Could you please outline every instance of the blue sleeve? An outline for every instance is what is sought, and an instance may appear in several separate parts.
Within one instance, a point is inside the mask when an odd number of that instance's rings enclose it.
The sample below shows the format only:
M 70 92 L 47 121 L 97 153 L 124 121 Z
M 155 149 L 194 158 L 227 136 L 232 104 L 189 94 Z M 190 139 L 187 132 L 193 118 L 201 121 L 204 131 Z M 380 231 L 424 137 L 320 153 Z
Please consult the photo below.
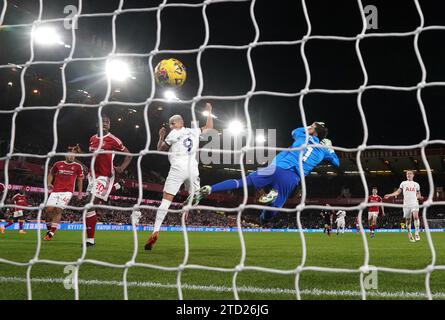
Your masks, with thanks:
M 296 140 L 303 137 L 304 139 L 306 135 L 305 132 L 305 128 L 303 127 L 299 127 L 301 128 L 297 128 L 292 131 L 292 136 L 294 140 Z
M 326 149 L 324 149 L 324 153 L 325 155 L 323 160 L 325 160 L 329 162 L 336 167 L 339 167 L 340 165 L 340 161 L 334 150 Z

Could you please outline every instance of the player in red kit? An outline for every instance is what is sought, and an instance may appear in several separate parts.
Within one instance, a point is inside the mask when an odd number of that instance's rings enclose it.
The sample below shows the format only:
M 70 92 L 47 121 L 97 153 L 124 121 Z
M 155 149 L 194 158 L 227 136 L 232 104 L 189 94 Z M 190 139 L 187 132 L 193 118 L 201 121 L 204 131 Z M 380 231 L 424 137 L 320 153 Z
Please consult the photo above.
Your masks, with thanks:
M 48 176 L 48 188 L 52 190 L 46 205 L 46 219 L 48 232 L 44 238 L 45 241 L 51 241 L 59 226 L 61 219 L 63 209 L 68 205 L 72 198 L 76 182 L 77 180 L 78 199 L 82 200 L 83 179 L 84 179 L 83 169 L 80 163 L 75 162 L 75 155 L 67 155 L 65 161 L 57 161 L 52 167 Z M 73 153 L 80 153 L 80 147 L 78 146 L 68 148 L 68 152 Z
M 16 222 L 19 222 L 20 234 L 26 234 L 26 233 L 23 229 L 23 225 L 25 221 L 24 218 L 23 208 L 20 207 L 29 207 L 30 205 L 28 201 L 28 197 L 25 194 L 25 188 L 23 187 L 19 192 L 12 197 L 12 200 L 15 206 L 18 206 L 13 208 L 13 214 L 8 223 L 2 228 L 1 229 L 1 233 L 4 233 L 6 228 L 7 228 L 12 225 Z
M 383 205 L 382 207 L 380 205 L 377 205 L 369 207 L 368 212 L 368 222 L 370 230 L 370 235 L 372 239 L 375 235 L 375 229 L 377 225 L 377 218 L 379 214 L 380 208 L 381 207 L 382 209 L 382 216 L 385 216 Z M 372 193 L 373 194 L 368 197 L 368 203 L 382 203 L 382 199 L 379 195 L 378 197 L 378 192 L 377 187 L 373 187 L 372 189 Z
M 125 157 L 121 165 L 116 167 L 113 166 L 113 160 L 114 156 L 112 151 L 116 151 L 129 153 L 129 151 L 118 138 L 109 132 L 110 128 L 110 118 L 105 115 L 102 118 L 103 135 L 102 150 L 109 151 L 109 153 L 102 153 L 97 155 L 94 162 L 94 178 L 93 175 L 93 167 L 92 167 L 88 176 L 89 184 L 87 190 L 93 198 L 93 204 L 103 204 L 107 202 L 114 185 L 115 173 L 122 174 L 131 162 L 131 156 L 125 156 Z M 95 245 L 95 241 L 94 237 L 95 233 L 95 227 L 97 222 L 96 209 L 91 209 L 86 215 L 86 221 L 87 233 L 86 246 L 90 247 Z M 100 135 L 96 134 L 90 138 L 89 151 L 92 152 L 98 150 L 100 143 Z

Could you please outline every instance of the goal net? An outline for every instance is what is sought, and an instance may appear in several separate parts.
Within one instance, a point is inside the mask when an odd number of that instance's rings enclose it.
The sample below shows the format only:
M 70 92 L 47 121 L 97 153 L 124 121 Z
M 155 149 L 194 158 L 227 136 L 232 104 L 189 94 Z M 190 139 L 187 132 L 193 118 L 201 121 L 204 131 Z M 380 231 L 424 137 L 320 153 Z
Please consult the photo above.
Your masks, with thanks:
M 11 120 L 10 140 L 7 144 L 7 151 L 0 159 L 4 164 L 4 182 L 7 191 L 15 184 L 10 175 L 13 160 L 22 157 L 45 160 L 43 182 L 44 200 L 27 209 L 37 212 L 37 244 L 32 258 L 26 263 L 4 258 L 0 248 L 0 264 L 12 268 L 25 267 L 27 271 L 25 280 L 28 299 L 33 299 L 33 269 L 40 265 L 70 266 L 74 269 L 73 278 L 74 299 L 80 299 L 79 270 L 83 265 L 91 265 L 122 270 L 122 298 L 128 299 L 128 273 L 133 268 L 144 268 L 163 271 L 176 272 L 176 283 L 172 286 L 177 292 L 178 299 L 184 299 L 183 273 L 189 270 L 202 270 L 230 274 L 232 281 L 231 291 L 234 299 L 240 299 L 239 275 L 248 271 L 290 276 L 293 280 L 292 293 L 296 299 L 302 299 L 301 278 L 306 271 L 336 274 L 348 273 L 358 275 L 359 296 L 367 300 L 366 276 L 373 271 L 389 273 L 424 275 L 424 298 L 433 299 L 434 295 L 431 289 L 431 276 L 434 271 L 445 270 L 445 266 L 437 264 L 435 245 L 429 228 L 444 228 L 443 220 L 427 220 L 427 212 L 433 201 L 435 186 L 425 149 L 432 144 L 444 144 L 445 140 L 432 140 L 427 114 L 421 92 L 427 87 L 444 86 L 444 82 L 427 82 L 427 71 L 418 41 L 426 31 L 445 30 L 445 26 L 426 26 L 422 7 L 418 0 L 412 1 L 419 22 L 417 28 L 408 32 L 381 33 L 369 29 L 373 7 L 366 6 L 361 0 L 355 2 L 361 21 L 361 32 L 352 36 L 320 35 L 313 32 L 314 27 L 307 1 L 301 0 L 302 16 L 307 31 L 301 38 L 285 41 L 262 41 L 256 14 L 257 0 L 214 0 L 183 2 L 164 0 L 153 6 L 143 5 L 127 0 L 113 1 L 117 6 L 110 11 L 83 12 L 87 1 L 78 0 L 64 6 L 64 17 L 46 18 L 45 11 L 50 1 L 42 0 L 34 1 L 34 7 L 37 17 L 22 23 L 16 23 L 10 14 L 20 5 L 19 1 L 2 0 L 0 7 L 0 33 L 8 33 L 11 38 L 24 36 L 19 30 L 28 30 L 29 46 L 23 49 L 27 56 L 26 62 L 12 61 L 0 64 L 0 70 L 16 71 L 16 79 L 6 83 L 7 86 L 20 88 L 19 102 L 0 111 L 0 116 Z M 152 137 L 149 108 L 156 103 L 190 107 L 193 122 L 197 123 L 197 104 L 210 100 L 217 101 L 242 101 L 248 135 L 246 144 L 239 150 L 211 149 L 212 153 L 231 154 L 238 159 L 242 180 L 246 181 L 247 171 L 244 159 L 248 152 L 258 150 L 281 151 L 285 148 L 253 146 L 252 101 L 255 97 L 271 97 L 294 98 L 298 100 L 295 113 L 301 115 L 302 127 L 310 125 L 305 106 L 307 96 L 320 93 L 329 95 L 346 94 L 356 96 L 356 104 L 364 134 L 363 141 L 354 148 L 334 147 L 318 146 L 343 152 L 356 153 L 357 168 L 364 191 L 363 202 L 352 206 L 336 206 L 329 208 L 335 210 L 357 211 L 364 257 L 360 268 L 336 268 L 308 265 L 306 237 L 305 232 L 299 232 L 301 259 L 297 265 L 286 270 L 246 264 L 247 249 L 242 224 L 244 211 L 249 210 L 261 210 L 271 208 L 248 203 L 248 189 L 243 187 L 243 201 L 235 208 L 201 205 L 193 209 L 235 213 L 240 249 L 240 261 L 231 267 L 215 267 L 190 263 L 189 236 L 185 219 L 181 220 L 184 245 L 184 260 L 174 267 L 138 262 L 137 258 L 141 250 L 138 237 L 140 230 L 133 225 L 133 251 L 131 259 L 122 265 L 88 258 L 85 244 L 80 255 L 75 261 L 62 261 L 41 259 L 42 241 L 42 219 L 49 194 L 47 179 L 51 164 L 56 157 L 67 156 L 66 152 L 59 152 L 60 114 L 67 108 L 86 108 L 95 110 L 101 132 L 103 115 L 110 106 L 133 107 L 141 110 L 147 143 L 144 148 L 130 152 L 112 152 L 117 156 L 131 155 L 136 166 L 136 179 L 138 183 L 138 197 L 128 207 L 108 204 L 99 206 L 102 210 L 113 210 L 117 208 L 128 215 L 137 210 L 157 210 L 157 205 L 146 201 L 143 188 L 144 174 L 141 164 L 146 155 L 167 155 L 150 148 L 150 143 L 158 137 Z M 362 221 L 369 205 L 367 201 L 370 192 L 364 165 L 361 157 L 364 152 L 370 150 L 405 150 L 420 149 L 422 161 L 426 169 L 429 191 L 420 207 L 420 213 L 424 222 L 425 238 L 432 256 L 429 263 L 420 269 L 405 269 L 371 266 L 368 241 Z M 368 124 L 363 105 L 363 95 L 370 90 L 414 92 L 426 133 L 422 142 L 412 145 L 368 145 Z M 142 59 L 148 67 L 145 76 L 150 80 L 145 101 L 139 102 L 119 98 L 119 90 L 109 76 L 102 84 L 105 88 L 105 94 L 96 102 L 87 88 L 77 90 L 84 100 L 72 102 L 69 98 L 68 70 L 76 63 L 101 63 L 105 67 L 111 61 L 126 58 Z M 369 85 L 368 80 L 368 71 L 363 54 L 362 42 L 367 38 L 412 38 L 412 46 L 421 74 L 421 80 L 414 86 Z M 354 43 L 356 56 L 359 62 L 363 80 L 359 87 L 352 89 L 334 89 L 314 88 L 311 81 L 311 58 L 307 51 L 307 45 L 312 41 L 333 41 Z M 277 91 L 259 91 L 257 87 L 256 70 L 252 57 L 256 49 L 272 46 L 281 47 L 298 46 L 306 78 L 304 86 L 289 93 Z M 232 96 L 215 94 L 204 95 L 203 55 L 210 50 L 221 50 L 245 54 L 246 64 L 250 75 L 251 86 L 242 94 Z M 194 76 L 198 83 L 198 90 L 190 98 L 179 100 L 157 96 L 153 70 L 160 57 L 188 54 L 196 56 L 196 72 Z M 239 3 L 249 3 L 249 17 L 254 36 L 250 43 L 239 45 L 210 44 L 212 24 L 208 17 L 209 10 L 222 4 L 235 5 Z M 162 26 L 162 13 L 173 8 L 180 9 L 197 8 L 203 21 L 204 37 L 203 42 L 193 48 L 177 50 L 161 48 Z M 16 151 L 16 137 L 18 133 L 17 118 L 29 111 L 54 111 L 51 128 L 53 140 L 50 151 L 44 154 L 31 151 Z M 127 15 L 136 13 L 150 13 L 155 16 L 153 48 L 144 52 L 134 53 L 119 53 L 118 48 L 118 32 L 117 21 Z M 93 51 L 83 58 L 75 55 L 79 41 L 78 26 L 81 20 L 111 18 L 111 35 L 109 50 L 106 55 L 95 55 Z M 59 66 L 61 99 L 57 105 L 27 105 L 29 97 L 40 94 L 39 89 L 33 89 L 29 77 L 37 77 L 33 69 L 39 66 Z M 317 210 L 328 209 L 325 205 L 307 203 L 306 179 L 301 177 L 301 199 L 296 207 L 276 209 L 282 214 L 294 214 L 299 231 L 304 229 L 301 218 L 304 210 Z M 66 55 L 59 59 L 51 60 L 40 60 L 39 44 L 55 44 L 64 48 Z M 67 208 L 82 214 L 83 238 L 86 237 L 86 212 L 95 205 L 91 201 L 80 208 L 72 205 Z M 44 28 L 55 24 L 64 25 L 70 40 L 61 39 L 49 29 Z M 0 201 L 0 210 L 15 207 L 6 201 L 9 192 L 3 192 Z M 95 158 L 104 151 L 86 152 L 77 155 L 80 159 Z M 385 203 L 385 207 L 401 209 L 401 204 Z M 307 147 L 309 138 L 307 134 L 306 144 L 294 150 L 303 150 Z M 169 212 L 180 214 L 182 209 L 171 208 Z M 2 50 L 9 49 L 0 43 Z M 269 6 L 279 6 L 278 2 L 274 3 Z M 137 34 L 134 41 L 140 41 Z M 336 112 L 333 106 L 329 112 Z M 184 209 L 191 209 L 187 204 Z

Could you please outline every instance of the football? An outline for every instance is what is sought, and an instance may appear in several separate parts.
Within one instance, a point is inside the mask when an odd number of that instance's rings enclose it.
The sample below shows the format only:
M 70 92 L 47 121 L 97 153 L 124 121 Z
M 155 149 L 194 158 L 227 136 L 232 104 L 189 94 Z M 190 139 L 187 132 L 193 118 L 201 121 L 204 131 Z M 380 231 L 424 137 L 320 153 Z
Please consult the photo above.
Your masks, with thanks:
M 157 84 L 161 86 L 180 87 L 185 83 L 187 76 L 186 68 L 182 62 L 173 58 L 165 59 L 159 62 L 155 69 L 155 76 Z

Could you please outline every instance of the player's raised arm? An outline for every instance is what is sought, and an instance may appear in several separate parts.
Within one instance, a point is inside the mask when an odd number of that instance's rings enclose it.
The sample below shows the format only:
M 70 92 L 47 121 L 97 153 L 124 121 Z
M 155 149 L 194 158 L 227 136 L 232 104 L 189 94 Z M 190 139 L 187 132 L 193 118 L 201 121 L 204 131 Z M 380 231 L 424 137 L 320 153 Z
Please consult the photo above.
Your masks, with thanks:
M 160 151 L 167 151 L 170 149 L 170 145 L 166 143 L 165 139 L 166 137 L 166 129 L 165 127 L 161 127 L 161 128 L 159 131 L 159 138 L 157 146 L 157 150 Z
M 205 126 L 201 128 L 203 134 L 214 128 L 213 117 L 212 110 L 212 106 L 210 103 L 206 103 L 205 111 L 207 114 L 207 119 L 206 124 Z

